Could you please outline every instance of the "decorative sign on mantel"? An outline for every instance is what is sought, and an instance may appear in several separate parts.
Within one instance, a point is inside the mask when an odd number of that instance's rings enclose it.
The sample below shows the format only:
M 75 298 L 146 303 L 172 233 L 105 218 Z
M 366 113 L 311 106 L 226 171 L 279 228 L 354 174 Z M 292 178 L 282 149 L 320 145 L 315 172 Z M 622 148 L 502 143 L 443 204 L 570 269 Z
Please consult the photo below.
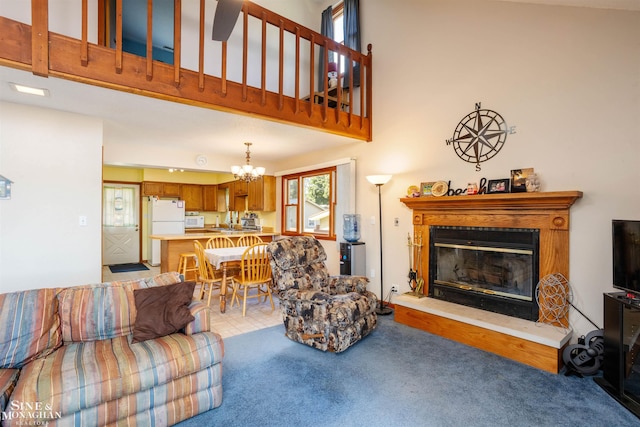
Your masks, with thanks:
M 3 177 L 5 176 L 0 175 L 0 200 L 7 200 L 11 198 L 11 185 L 13 182 L 7 178 Z
M 501 115 L 494 111 L 486 109 L 481 109 L 481 102 L 475 103 L 475 110 L 463 117 L 455 129 L 452 138 L 446 140 L 446 145 L 453 145 L 456 154 L 463 160 L 467 162 L 476 164 L 476 172 L 481 170 L 480 163 L 488 160 L 497 155 L 504 145 L 508 136 L 506 135 L 515 133 L 515 126 L 509 127 L 504 119 Z

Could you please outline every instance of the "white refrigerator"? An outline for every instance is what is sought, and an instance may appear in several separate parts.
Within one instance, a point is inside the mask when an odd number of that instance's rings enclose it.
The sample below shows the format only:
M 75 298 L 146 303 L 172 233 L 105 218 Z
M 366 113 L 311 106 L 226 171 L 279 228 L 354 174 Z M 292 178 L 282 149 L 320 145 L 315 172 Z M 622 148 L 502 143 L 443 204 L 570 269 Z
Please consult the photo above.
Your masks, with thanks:
M 162 200 L 151 197 L 148 204 L 148 212 L 149 236 L 154 235 L 164 235 L 168 234 L 185 235 L 185 203 L 181 200 Z M 150 251 L 148 258 L 149 262 L 152 266 L 156 266 L 160 265 L 161 256 L 160 255 L 160 240 L 154 239 L 150 239 L 148 247 Z

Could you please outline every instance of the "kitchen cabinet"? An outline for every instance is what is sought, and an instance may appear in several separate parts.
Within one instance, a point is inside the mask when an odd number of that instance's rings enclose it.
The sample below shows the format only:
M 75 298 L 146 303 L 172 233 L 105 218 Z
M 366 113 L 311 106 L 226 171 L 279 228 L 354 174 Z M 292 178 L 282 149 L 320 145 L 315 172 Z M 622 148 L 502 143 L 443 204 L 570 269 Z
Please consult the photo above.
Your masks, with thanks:
M 144 181 L 142 184 L 142 196 L 172 197 L 180 197 L 181 184 L 177 183 L 158 182 Z
M 228 187 L 228 202 L 227 211 L 234 211 L 241 212 L 246 210 L 246 193 L 247 183 L 236 180 L 231 182 L 225 183 Z
M 198 211 L 203 210 L 204 206 L 203 191 L 203 186 L 196 184 L 181 184 L 180 198 L 185 201 L 185 211 Z
M 181 195 L 181 184 L 177 183 L 163 183 L 163 196 L 166 197 L 180 197 Z
M 248 183 L 245 181 L 237 180 L 235 181 L 234 182 L 234 190 L 233 194 L 237 197 L 247 196 L 248 194 Z
M 247 197 L 247 209 L 251 211 L 276 211 L 276 180 L 275 176 L 264 176 L 249 183 Z
M 218 185 L 202 185 L 203 201 L 203 210 L 206 212 L 218 211 Z

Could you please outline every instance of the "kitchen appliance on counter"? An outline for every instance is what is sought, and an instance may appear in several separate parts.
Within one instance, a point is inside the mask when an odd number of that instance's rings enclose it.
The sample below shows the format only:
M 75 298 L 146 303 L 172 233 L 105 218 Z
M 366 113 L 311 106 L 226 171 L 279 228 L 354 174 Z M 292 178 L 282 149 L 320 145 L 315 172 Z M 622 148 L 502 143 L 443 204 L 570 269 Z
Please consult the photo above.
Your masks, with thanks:
M 205 224 L 205 217 L 202 215 L 198 215 L 194 216 L 185 216 L 185 229 L 200 228 L 204 228 Z
M 260 220 L 255 213 L 252 213 L 248 215 L 250 216 L 245 216 L 240 219 L 241 226 L 243 230 L 251 230 L 260 231 L 261 229 L 261 225 Z
M 185 202 L 182 200 L 161 200 L 150 196 L 148 206 L 148 221 L 149 227 L 148 229 L 149 235 L 161 235 L 168 234 L 185 235 Z M 155 239 L 149 239 L 148 249 L 149 247 L 148 261 L 152 266 L 156 266 L 160 265 L 160 241 Z

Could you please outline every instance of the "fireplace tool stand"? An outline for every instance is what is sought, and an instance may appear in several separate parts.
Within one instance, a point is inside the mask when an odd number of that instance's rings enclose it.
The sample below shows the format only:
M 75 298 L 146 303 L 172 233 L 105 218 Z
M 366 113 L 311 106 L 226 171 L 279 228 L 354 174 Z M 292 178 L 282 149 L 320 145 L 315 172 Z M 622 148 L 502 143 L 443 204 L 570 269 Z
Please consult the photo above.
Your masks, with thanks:
M 407 243 L 409 250 L 409 260 L 410 266 L 408 278 L 411 291 L 404 294 L 420 298 L 426 297 L 423 293 L 424 279 L 420 273 L 419 275 L 422 258 L 422 233 L 420 232 L 415 236 L 413 242 L 409 233 L 407 237 Z M 417 251 L 417 256 L 413 256 Z

